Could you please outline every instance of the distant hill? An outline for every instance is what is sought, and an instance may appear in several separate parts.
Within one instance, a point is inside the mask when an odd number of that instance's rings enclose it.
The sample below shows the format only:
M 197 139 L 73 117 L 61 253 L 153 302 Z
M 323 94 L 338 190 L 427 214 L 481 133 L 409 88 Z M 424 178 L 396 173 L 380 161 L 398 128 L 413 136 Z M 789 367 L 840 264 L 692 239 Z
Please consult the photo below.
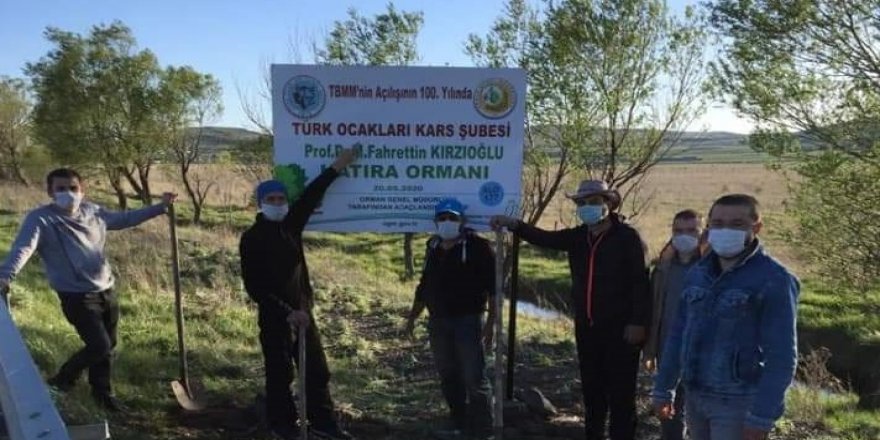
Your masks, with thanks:
M 696 163 L 749 162 L 759 162 L 766 159 L 766 155 L 753 151 L 748 145 L 748 135 L 721 131 L 711 131 L 709 132 L 687 132 L 683 133 L 679 143 L 670 152 L 663 162 Z M 211 160 L 217 153 L 231 149 L 243 142 L 254 141 L 262 135 L 257 132 L 241 128 L 231 127 L 215 126 L 205 128 L 203 143 L 206 160 Z M 806 146 L 812 144 L 803 136 L 799 136 Z
M 231 127 L 213 126 L 204 128 L 202 134 L 203 137 L 201 146 L 202 156 L 202 161 L 208 162 L 213 161 L 218 153 L 231 150 L 243 143 L 257 140 L 261 135 L 260 133 L 241 128 Z M 190 133 L 195 134 L 197 129 L 192 128 Z

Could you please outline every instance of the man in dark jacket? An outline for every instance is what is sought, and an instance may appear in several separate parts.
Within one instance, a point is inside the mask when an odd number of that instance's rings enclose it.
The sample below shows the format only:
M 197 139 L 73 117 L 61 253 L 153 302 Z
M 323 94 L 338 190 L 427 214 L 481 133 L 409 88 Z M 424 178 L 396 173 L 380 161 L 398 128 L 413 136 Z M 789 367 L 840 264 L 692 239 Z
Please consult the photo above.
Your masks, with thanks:
M 455 199 L 444 199 L 435 206 L 435 221 L 438 233 L 428 240 L 424 268 L 412 308 L 407 320 L 406 333 L 412 335 L 415 321 L 426 307 L 429 312 L 429 335 L 435 363 L 441 380 L 441 389 L 449 407 L 453 427 L 435 432 L 436 437 L 447 439 L 463 438 L 467 430 L 477 439 L 493 439 L 492 389 L 487 375 L 484 348 L 491 347 L 493 324 L 496 314 L 490 302 L 488 321 L 483 322 L 483 314 L 487 307 L 487 301 L 495 296 L 495 258 L 489 242 L 464 227 L 465 206 Z
M 666 340 L 677 315 L 686 275 L 697 263 L 701 257 L 702 218 L 695 210 L 687 209 L 675 214 L 672 225 L 672 237 L 659 256 L 651 276 L 651 284 L 653 300 L 652 324 L 647 342 L 643 350 L 643 358 L 646 370 L 650 372 L 654 371 Z M 661 440 L 681 440 L 685 439 L 684 414 L 684 398 L 683 387 L 679 386 L 676 390 L 674 405 L 675 413 L 673 417 L 661 421 Z
M 297 359 L 299 340 L 293 342 L 292 329 L 306 325 L 307 379 L 306 388 L 308 408 L 298 410 L 306 410 L 311 424 L 310 432 L 316 437 L 330 439 L 351 439 L 350 435 L 340 429 L 333 414 L 334 408 L 328 388 L 330 373 L 312 313 L 313 297 L 302 244 L 302 233 L 311 215 L 320 202 L 326 190 L 344 169 L 355 160 L 354 150 L 344 150 L 332 165 L 307 186 L 300 197 L 288 208 L 288 195 L 283 183 L 273 180 L 265 181 L 259 185 L 256 192 L 260 210 L 255 223 L 241 236 L 240 249 L 243 281 L 249 296 L 258 304 L 260 337 L 265 363 L 266 381 L 267 415 L 271 430 L 282 439 L 298 439 L 296 426 L 297 412 L 290 389 L 293 377 L 292 358 Z
M 577 343 L 585 407 L 585 427 L 588 440 L 604 439 L 606 414 L 610 411 L 610 437 L 614 440 L 634 440 L 636 424 L 636 389 L 640 347 L 645 341 L 647 328 L 651 322 L 651 296 L 645 258 L 645 247 L 637 231 L 623 222 L 614 212 L 620 206 L 620 196 L 601 181 L 583 181 L 576 194 L 567 196 L 575 202 L 583 225 L 559 231 L 545 231 L 509 217 L 494 217 L 491 222 L 495 228 L 505 227 L 532 244 L 567 252 L 570 266 Z

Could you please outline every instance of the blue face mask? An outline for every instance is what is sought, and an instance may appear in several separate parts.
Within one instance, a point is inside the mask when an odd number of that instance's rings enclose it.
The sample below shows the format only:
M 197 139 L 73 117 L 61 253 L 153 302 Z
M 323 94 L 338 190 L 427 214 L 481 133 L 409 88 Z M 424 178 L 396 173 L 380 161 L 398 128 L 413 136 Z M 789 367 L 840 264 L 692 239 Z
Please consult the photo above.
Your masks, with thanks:
M 605 205 L 584 205 L 577 208 L 578 215 L 582 222 L 588 225 L 594 225 L 600 222 L 605 216 Z

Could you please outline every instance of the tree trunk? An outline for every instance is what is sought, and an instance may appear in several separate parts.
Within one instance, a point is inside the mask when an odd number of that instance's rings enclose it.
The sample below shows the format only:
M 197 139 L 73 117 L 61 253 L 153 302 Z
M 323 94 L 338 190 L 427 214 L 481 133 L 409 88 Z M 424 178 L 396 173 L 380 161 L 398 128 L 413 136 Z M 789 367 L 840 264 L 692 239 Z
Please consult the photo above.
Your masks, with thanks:
M 202 209 L 202 201 L 194 189 L 189 178 L 189 167 L 180 163 L 180 171 L 183 184 L 193 206 L 193 223 L 199 225 Z
M 119 173 L 126 178 L 127 181 L 134 191 L 139 198 L 143 198 L 142 197 L 143 190 L 135 177 L 134 178 L 133 172 L 123 167 L 119 167 Z
M 24 175 L 22 170 L 20 164 L 15 164 L 13 169 L 16 180 L 22 184 L 26 186 L 30 185 L 28 180 L 27 179 Z
M 12 173 L 16 180 L 25 186 L 29 186 L 29 183 L 23 172 L 19 155 L 13 148 L 10 159 L 11 159 Z
M 413 250 L 412 245 L 414 234 L 412 233 L 404 233 L 404 256 L 405 278 L 406 280 L 412 279 L 415 275 L 415 266 Z
M 140 196 L 142 201 L 145 206 L 151 206 L 153 203 L 149 182 L 150 164 L 143 165 L 137 165 L 138 177 L 140 182 L 140 186 L 142 190 Z
M 116 195 L 119 208 L 124 211 L 128 209 L 127 203 L 127 199 L 119 171 L 108 171 L 108 180 Z

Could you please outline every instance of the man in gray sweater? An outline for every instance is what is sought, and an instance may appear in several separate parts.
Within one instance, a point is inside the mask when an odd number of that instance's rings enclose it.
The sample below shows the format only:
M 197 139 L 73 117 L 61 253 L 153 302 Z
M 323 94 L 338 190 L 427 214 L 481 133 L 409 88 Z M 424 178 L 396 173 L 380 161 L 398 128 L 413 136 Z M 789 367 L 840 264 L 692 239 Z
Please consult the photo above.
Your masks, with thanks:
M 105 254 L 105 243 L 108 230 L 119 230 L 133 227 L 165 213 L 168 206 L 174 202 L 176 194 L 164 193 L 161 204 L 134 211 L 118 212 L 109 211 L 98 205 L 83 200 L 83 180 L 75 170 L 61 168 L 50 172 L 46 179 L 48 194 L 54 202 L 35 209 L 27 214 L 7 257 L 0 268 L 0 290 L 5 291 L 35 251 L 43 260 L 49 284 L 59 295 L 64 315 L 85 343 L 85 347 L 74 354 L 48 382 L 62 392 L 71 389 L 84 371 L 89 369 L 89 381 L 94 399 L 107 410 L 119 411 L 122 407 L 113 395 L 110 382 L 111 372 L 111 356 L 116 340 L 119 306 L 113 290 L 115 280 Z

